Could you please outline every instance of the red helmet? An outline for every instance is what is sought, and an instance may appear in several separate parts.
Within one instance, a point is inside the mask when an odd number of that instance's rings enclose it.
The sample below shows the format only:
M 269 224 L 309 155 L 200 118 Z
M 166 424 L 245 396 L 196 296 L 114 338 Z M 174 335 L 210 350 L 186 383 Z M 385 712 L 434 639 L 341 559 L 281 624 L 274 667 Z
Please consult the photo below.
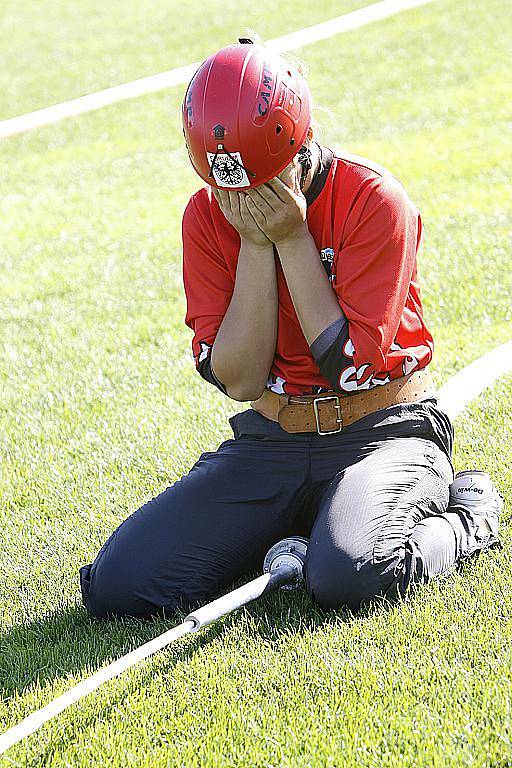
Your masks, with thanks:
M 262 46 L 245 40 L 222 49 L 205 61 L 194 75 L 187 89 L 183 104 L 183 125 L 185 138 L 191 162 L 199 176 L 210 185 L 222 189 L 248 188 L 263 184 L 281 172 L 299 151 L 307 135 L 311 120 L 311 98 L 306 81 L 293 65 Z

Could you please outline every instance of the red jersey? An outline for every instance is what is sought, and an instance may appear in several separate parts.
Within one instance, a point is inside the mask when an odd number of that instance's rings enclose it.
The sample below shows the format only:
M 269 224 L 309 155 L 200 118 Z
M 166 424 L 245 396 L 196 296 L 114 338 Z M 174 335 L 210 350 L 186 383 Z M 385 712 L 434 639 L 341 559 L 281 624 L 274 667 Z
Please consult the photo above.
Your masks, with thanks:
M 385 169 L 363 158 L 343 153 L 332 156 L 320 190 L 307 208 L 307 223 L 339 304 L 348 322 L 348 335 L 339 346 L 339 364 L 335 388 L 343 393 L 372 388 L 428 365 L 433 356 L 433 339 L 425 325 L 417 276 L 417 256 L 422 230 L 420 215 L 400 183 Z M 197 369 L 208 358 L 218 329 L 228 308 L 234 287 L 240 240 L 238 233 L 226 220 L 208 188 L 203 188 L 190 199 L 183 216 L 184 284 L 187 301 L 186 324 L 193 330 L 192 349 Z M 273 391 L 297 395 L 332 389 L 334 385 L 322 373 L 302 332 L 277 254 L 275 258 L 279 301 L 276 350 L 267 385 Z

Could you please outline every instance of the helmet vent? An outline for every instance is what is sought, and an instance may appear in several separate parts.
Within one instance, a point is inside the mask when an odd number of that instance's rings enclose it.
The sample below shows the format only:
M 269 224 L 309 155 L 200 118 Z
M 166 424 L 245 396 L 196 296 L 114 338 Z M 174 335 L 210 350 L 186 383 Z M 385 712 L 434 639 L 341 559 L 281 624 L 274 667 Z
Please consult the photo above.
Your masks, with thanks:
M 281 125 L 279 123 L 277 126 L 276 124 L 275 133 L 279 135 L 282 131 L 283 130 Z

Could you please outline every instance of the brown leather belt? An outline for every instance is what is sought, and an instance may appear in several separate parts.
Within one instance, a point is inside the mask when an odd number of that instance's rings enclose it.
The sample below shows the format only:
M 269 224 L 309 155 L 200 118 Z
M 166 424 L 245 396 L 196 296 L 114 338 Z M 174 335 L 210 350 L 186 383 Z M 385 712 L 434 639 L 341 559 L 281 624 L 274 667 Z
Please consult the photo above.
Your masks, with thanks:
M 341 432 L 343 428 L 367 415 L 395 404 L 413 402 L 436 394 L 430 371 L 422 369 L 392 382 L 345 396 L 332 390 L 316 395 L 281 395 L 266 389 L 259 399 L 250 403 L 252 408 L 271 420 L 278 422 L 286 432 L 316 432 L 322 436 Z

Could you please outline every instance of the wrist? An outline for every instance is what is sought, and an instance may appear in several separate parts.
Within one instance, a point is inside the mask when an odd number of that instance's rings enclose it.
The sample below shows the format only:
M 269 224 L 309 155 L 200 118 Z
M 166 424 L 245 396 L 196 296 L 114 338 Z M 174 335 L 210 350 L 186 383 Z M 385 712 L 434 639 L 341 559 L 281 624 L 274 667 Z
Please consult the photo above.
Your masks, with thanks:
M 275 245 L 280 255 L 282 254 L 285 256 L 295 252 L 300 248 L 307 244 L 312 240 L 312 236 L 307 225 L 306 221 L 303 227 L 290 233 L 281 240 L 275 241 Z
M 266 243 L 260 243 L 241 236 L 240 252 L 244 251 L 256 255 L 264 255 L 269 252 L 273 253 L 273 245 L 268 239 Z

